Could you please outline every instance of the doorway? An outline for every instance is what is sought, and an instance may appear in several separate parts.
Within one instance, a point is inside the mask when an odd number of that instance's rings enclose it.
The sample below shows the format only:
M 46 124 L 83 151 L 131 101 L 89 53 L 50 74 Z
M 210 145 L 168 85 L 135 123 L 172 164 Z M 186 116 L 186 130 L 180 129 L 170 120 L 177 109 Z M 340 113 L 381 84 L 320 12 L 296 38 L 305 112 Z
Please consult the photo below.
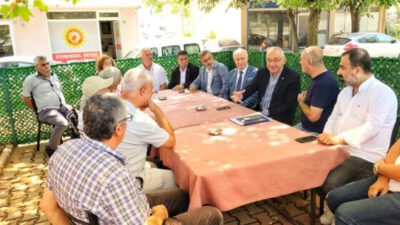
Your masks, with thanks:
M 114 29 L 114 25 L 113 21 L 99 21 L 100 29 L 101 46 L 103 55 L 107 55 L 115 59 L 117 58 L 115 40 Z

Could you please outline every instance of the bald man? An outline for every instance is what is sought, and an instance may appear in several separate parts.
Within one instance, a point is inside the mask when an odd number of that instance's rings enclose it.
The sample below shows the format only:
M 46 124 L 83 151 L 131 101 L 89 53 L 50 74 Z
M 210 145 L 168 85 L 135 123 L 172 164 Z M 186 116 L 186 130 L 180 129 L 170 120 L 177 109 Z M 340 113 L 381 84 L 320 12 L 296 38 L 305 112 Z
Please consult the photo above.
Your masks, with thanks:
M 303 72 L 307 74 L 311 77 L 312 81 L 307 90 L 298 95 L 298 100 L 299 106 L 302 111 L 301 122 L 296 127 L 302 130 L 313 133 L 321 133 L 329 116 L 332 112 L 338 96 L 339 90 L 338 84 L 332 73 L 328 70 L 326 68 L 323 61 L 323 53 L 322 49 L 316 46 L 311 46 L 302 51 L 300 58 L 300 64 Z
M 256 75 L 251 84 L 248 85 L 241 90 L 233 93 L 231 97 L 234 102 L 243 102 L 257 91 L 257 105 L 255 109 L 263 112 L 263 114 L 288 125 L 292 125 L 297 107 L 297 97 L 300 91 L 300 78 L 297 72 L 294 71 L 285 66 L 286 60 L 285 56 L 281 48 L 277 47 L 272 47 L 268 49 L 266 56 L 266 67 L 259 70 Z
M 225 89 L 222 91 L 223 93 L 222 97 L 229 100 L 231 96 L 234 91 L 238 91 L 252 82 L 256 75 L 258 70 L 257 68 L 249 65 L 248 62 L 248 54 L 246 50 L 242 48 L 239 48 L 233 52 L 233 58 L 236 68 L 230 71 L 227 80 L 228 84 L 227 84 Z M 243 101 L 241 104 L 246 107 L 251 108 L 255 107 L 257 100 L 257 92 L 250 97 Z

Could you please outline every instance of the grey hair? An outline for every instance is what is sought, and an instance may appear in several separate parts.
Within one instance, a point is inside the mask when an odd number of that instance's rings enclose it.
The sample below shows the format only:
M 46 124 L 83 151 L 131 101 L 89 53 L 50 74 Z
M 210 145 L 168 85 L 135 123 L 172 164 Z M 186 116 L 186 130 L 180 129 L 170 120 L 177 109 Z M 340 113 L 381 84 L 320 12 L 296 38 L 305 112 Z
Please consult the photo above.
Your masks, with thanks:
M 39 62 L 40 61 L 47 61 L 47 57 L 42 55 L 38 55 L 40 56 L 36 56 L 33 61 L 33 62 L 36 66 Z
M 101 71 L 98 75 L 103 78 L 106 79 L 113 77 L 113 84 L 117 82 L 118 81 L 120 76 L 121 76 L 121 73 L 119 69 L 115 67 L 109 67 Z
M 204 50 L 199 53 L 199 57 L 200 59 L 206 55 L 206 54 L 210 54 L 212 53 L 208 50 Z
M 151 52 L 152 54 L 152 50 L 149 48 L 142 48 L 140 52 L 140 56 L 142 57 L 145 52 Z
M 285 58 L 285 55 L 283 51 L 280 47 L 275 46 L 271 47 L 267 50 L 267 52 L 266 56 L 271 52 L 277 52 L 282 56 L 280 57 Z
M 318 65 L 324 64 L 323 63 L 323 51 L 320 47 L 316 46 L 310 46 L 303 50 L 304 53 L 308 55 L 306 56 L 311 59 L 312 62 Z
M 248 54 L 246 49 L 242 48 L 238 48 L 233 52 L 233 56 L 234 56 L 241 53 L 245 53 L 245 54 L 248 58 Z
M 149 74 L 145 69 L 137 68 L 133 68 L 135 69 L 131 69 L 126 72 L 123 78 L 123 92 L 137 92 L 144 86 L 149 83 L 152 83 L 153 81 L 152 77 Z
M 95 140 L 102 141 L 110 139 L 114 133 L 116 125 L 127 117 L 127 109 L 118 95 L 111 93 L 107 93 L 103 94 L 96 94 L 88 99 L 85 106 L 83 110 L 84 132 L 88 137 Z

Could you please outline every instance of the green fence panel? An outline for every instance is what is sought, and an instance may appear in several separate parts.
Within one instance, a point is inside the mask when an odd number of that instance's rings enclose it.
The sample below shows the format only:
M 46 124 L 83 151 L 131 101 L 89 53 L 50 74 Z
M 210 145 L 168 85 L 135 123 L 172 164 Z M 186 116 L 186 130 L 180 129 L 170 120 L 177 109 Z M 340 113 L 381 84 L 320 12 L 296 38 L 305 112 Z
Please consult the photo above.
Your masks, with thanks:
M 27 143 L 36 141 L 37 128 L 36 114 L 26 107 L 22 101 L 22 86 L 24 79 L 35 71 L 33 67 L 28 67 L 24 68 L 0 68 L 0 144 L 17 143 Z M 52 66 L 52 71 L 59 76 L 67 103 L 69 103 L 78 109 L 81 96 L 81 83 L 89 76 L 96 75 L 95 66 L 95 62 L 85 62 L 81 63 L 61 64 Z M 396 59 L 378 58 L 373 58 L 373 71 L 376 77 L 391 87 L 396 93 L 398 100 L 400 100 L 400 60 Z M 300 73 L 301 79 L 301 89 L 306 90 L 311 81 L 309 75 L 302 73 L 299 63 L 299 54 L 289 53 L 285 53 L 286 57 L 286 66 Z M 161 57 L 155 58 L 154 61 L 164 67 L 169 78 L 172 71 L 177 65 L 175 56 Z M 235 66 L 232 57 L 232 52 L 219 52 L 213 54 L 214 58 L 218 61 L 226 65 L 231 71 Z M 265 52 L 249 52 L 249 64 L 260 68 L 265 67 Z M 123 74 L 128 70 L 137 66 L 141 63 L 140 59 L 124 59 L 116 61 L 118 67 Z M 335 74 L 339 66 L 340 57 L 325 57 L 324 60 L 326 67 Z M 189 55 L 189 61 L 196 65 L 201 66 L 198 55 Z M 42 139 L 45 139 L 49 137 L 51 127 L 47 126 Z M 297 111 L 296 120 L 298 123 L 300 116 L 300 110 Z

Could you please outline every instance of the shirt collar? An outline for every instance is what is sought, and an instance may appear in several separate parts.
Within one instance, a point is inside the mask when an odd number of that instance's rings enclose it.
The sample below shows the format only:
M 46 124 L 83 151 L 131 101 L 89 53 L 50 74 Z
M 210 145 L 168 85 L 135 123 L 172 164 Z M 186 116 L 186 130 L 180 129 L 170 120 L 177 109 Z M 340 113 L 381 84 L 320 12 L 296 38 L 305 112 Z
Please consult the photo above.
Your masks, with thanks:
M 370 77 L 361 84 L 359 88 L 359 92 L 366 90 L 373 84 L 376 79 L 374 76 L 375 75 L 371 75 Z
M 84 132 L 80 132 L 80 139 L 81 137 L 82 141 L 87 142 L 89 143 L 97 146 L 101 148 L 100 149 L 112 155 L 122 162 L 123 165 L 125 165 L 126 159 L 126 157 L 121 153 L 117 151 L 116 150 L 109 147 L 98 141 L 92 139 L 87 136 Z
M 244 73 L 242 74 L 245 75 L 248 68 L 248 64 L 243 70 L 240 70 Z M 240 71 L 238 68 L 237 71 L 238 75 Z

